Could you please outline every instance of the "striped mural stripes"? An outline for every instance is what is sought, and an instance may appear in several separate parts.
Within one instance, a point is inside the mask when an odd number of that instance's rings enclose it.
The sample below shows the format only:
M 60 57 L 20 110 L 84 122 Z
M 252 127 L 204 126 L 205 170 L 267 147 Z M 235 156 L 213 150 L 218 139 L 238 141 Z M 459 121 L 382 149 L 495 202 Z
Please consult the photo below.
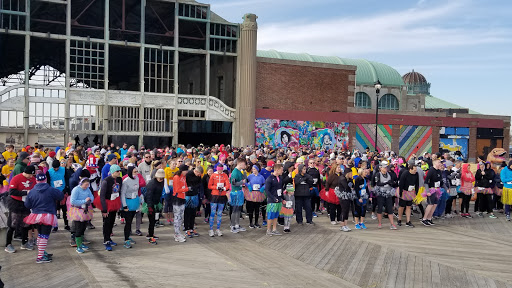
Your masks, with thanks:
M 365 150 L 367 146 L 372 150 L 374 150 L 375 124 L 356 124 L 356 134 L 354 140 L 354 147 L 361 151 Z M 391 150 L 392 136 L 392 125 L 378 125 L 378 151 L 387 151 Z
M 408 160 L 412 154 L 415 154 L 420 157 L 423 153 L 427 152 L 432 153 L 432 127 L 425 126 L 400 125 L 399 151 L 399 155 L 404 157 Z

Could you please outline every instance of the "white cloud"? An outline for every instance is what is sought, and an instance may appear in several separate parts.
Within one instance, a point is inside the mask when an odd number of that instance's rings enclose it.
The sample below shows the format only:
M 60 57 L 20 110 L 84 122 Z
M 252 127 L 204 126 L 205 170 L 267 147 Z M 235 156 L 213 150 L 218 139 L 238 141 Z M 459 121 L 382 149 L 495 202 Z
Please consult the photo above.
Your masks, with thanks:
M 423 8 L 424 1 L 420 1 L 416 7 L 400 11 L 385 14 L 360 16 L 356 18 L 345 17 L 314 22 L 297 21 L 260 25 L 258 36 L 258 48 L 263 50 L 272 49 L 293 52 L 307 52 L 312 54 L 348 56 L 375 53 L 398 53 L 410 51 L 425 51 L 447 47 L 461 47 L 478 44 L 511 42 L 511 31 L 503 29 L 473 29 L 461 27 L 449 28 L 443 27 L 439 24 L 444 19 L 452 20 L 459 15 L 463 14 L 466 9 L 471 9 L 465 1 L 451 1 L 446 4 L 430 8 Z

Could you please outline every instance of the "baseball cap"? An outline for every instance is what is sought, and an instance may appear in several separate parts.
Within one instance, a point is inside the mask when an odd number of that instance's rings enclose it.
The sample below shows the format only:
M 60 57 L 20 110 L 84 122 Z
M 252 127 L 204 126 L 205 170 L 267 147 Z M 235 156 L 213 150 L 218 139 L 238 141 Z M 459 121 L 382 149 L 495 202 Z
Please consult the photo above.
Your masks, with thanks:
M 27 166 L 24 170 L 24 173 L 34 175 L 36 170 L 34 166 L 33 165 L 29 165 L 31 166 Z
M 40 173 L 36 175 L 36 181 L 37 181 L 41 182 L 46 181 L 46 175 L 44 173 Z
M 274 167 L 275 163 L 275 162 L 271 160 L 267 162 L 267 166 L 270 167 Z
M 116 158 L 116 155 L 113 153 L 108 155 L 107 159 L 109 162 Z

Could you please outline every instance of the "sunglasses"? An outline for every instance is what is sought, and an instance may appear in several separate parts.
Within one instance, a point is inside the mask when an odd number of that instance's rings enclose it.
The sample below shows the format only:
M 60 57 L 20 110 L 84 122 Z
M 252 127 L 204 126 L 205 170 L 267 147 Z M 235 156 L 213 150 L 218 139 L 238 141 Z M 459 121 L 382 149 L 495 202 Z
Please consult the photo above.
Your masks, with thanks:
M 182 163 L 184 161 L 177 161 L 178 163 Z

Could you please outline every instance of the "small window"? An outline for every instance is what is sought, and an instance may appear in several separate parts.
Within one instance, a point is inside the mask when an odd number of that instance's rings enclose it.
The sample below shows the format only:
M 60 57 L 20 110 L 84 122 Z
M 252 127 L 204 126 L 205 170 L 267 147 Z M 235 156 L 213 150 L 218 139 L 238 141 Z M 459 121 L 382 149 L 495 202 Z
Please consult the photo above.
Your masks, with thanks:
M 223 99 L 224 97 L 224 77 L 222 76 L 218 76 L 217 86 L 218 92 L 217 94 L 219 99 Z
M 399 110 L 399 103 L 397 97 L 392 94 L 384 94 L 379 100 L 379 109 L 388 110 Z
M 189 87 L 188 91 L 189 89 L 189 94 L 192 95 L 194 94 L 194 83 L 192 82 L 189 83 Z
M 371 99 L 369 95 L 367 93 L 363 92 L 357 92 L 356 95 L 355 107 L 358 108 L 367 109 L 371 109 Z

